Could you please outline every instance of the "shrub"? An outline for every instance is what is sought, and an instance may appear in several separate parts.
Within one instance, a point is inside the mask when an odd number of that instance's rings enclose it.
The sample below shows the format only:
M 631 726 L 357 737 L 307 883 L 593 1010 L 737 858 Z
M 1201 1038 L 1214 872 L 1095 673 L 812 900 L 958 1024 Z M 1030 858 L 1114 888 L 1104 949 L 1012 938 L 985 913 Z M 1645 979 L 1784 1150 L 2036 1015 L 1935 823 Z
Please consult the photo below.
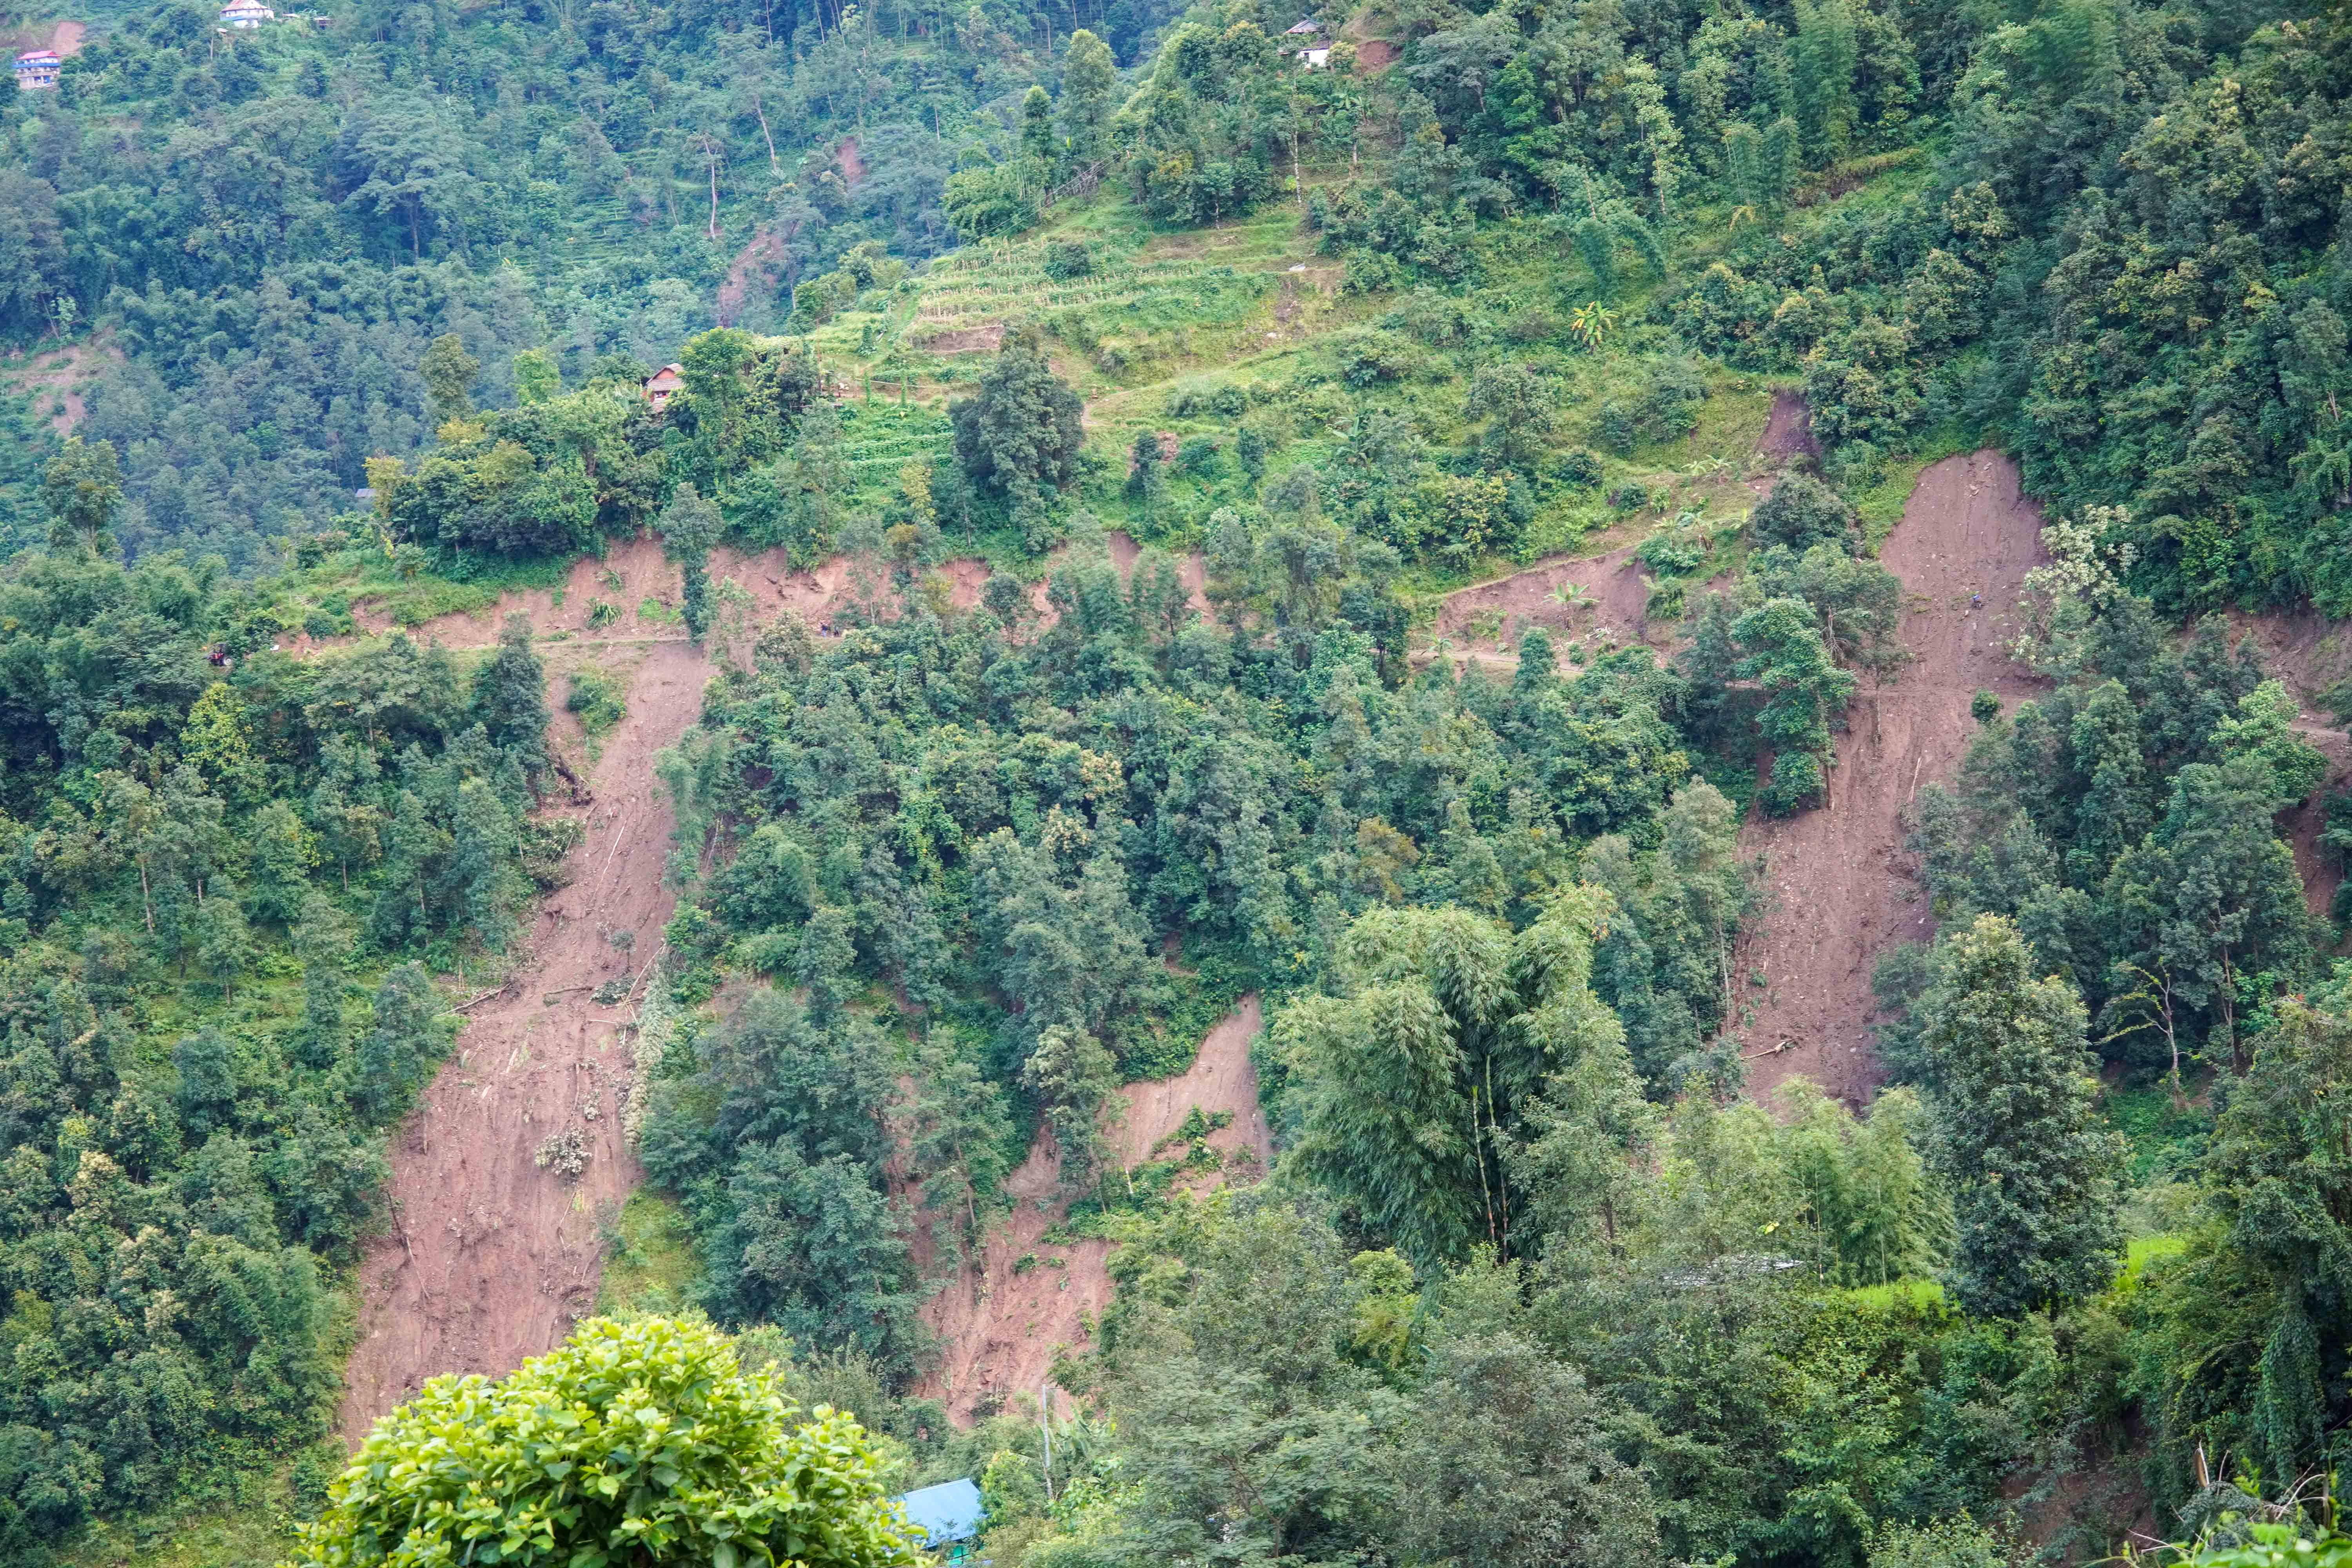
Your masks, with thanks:
M 1759 799 L 1767 814 L 1777 816 L 1789 816 L 1818 801 L 1822 792 L 1825 777 L 1819 759 L 1812 752 L 1783 751 L 1773 758 L 1770 781 L 1760 793 Z
M 1692 530 L 1656 533 L 1643 542 L 1636 552 L 1639 558 L 1654 572 L 1664 574 L 1683 575 L 1698 570 L 1706 562 L 1708 552 L 1706 542 Z
M 1816 543 L 1832 542 L 1850 550 L 1858 542 L 1857 519 L 1853 508 L 1825 484 L 1802 474 L 1784 474 L 1750 519 L 1754 538 L 1759 545 L 1782 544 L 1800 553 Z
M 584 731 L 591 735 L 600 734 L 614 726 L 625 714 L 625 701 L 617 683 L 601 670 L 586 668 L 572 671 L 565 708 L 579 718 Z
M 1559 461 L 1558 472 L 1561 482 L 1572 488 L 1582 490 L 1597 489 L 1602 481 L 1604 471 L 1601 458 L 1588 448 L 1579 447 L 1563 454 Z
M 339 1568 L 365 1563 L 489 1561 L 520 1563 L 756 1564 L 790 1559 L 812 1568 L 914 1568 L 913 1544 L 879 1486 L 879 1462 L 862 1428 L 844 1415 L 803 1426 L 767 1374 L 743 1375 L 729 1342 L 710 1326 L 657 1318 L 624 1322 L 600 1318 L 582 1324 L 563 1346 L 495 1384 L 480 1376 L 440 1377 L 377 1424 L 351 1466 L 332 1484 L 325 1514 L 303 1531 L 293 1561 L 309 1568 Z

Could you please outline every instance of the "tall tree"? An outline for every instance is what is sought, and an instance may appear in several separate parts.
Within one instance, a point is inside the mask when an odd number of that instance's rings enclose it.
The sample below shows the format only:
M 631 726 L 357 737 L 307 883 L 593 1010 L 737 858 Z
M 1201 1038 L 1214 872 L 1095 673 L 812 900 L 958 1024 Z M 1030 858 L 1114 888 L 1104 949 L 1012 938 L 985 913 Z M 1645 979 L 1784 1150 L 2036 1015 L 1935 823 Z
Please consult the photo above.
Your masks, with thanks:
M 1039 505 L 1046 492 L 1065 488 L 1076 479 L 1077 457 L 1084 441 L 1081 400 L 1049 367 L 1041 332 L 1025 324 L 1007 332 L 995 360 L 982 375 L 976 395 L 950 406 L 958 460 L 976 487 L 1011 496 L 1017 509 Z
M 69 437 L 62 453 L 44 469 L 39 493 L 51 520 L 49 546 L 59 552 L 79 550 L 103 553 L 112 547 L 111 523 L 125 497 L 114 445 L 105 440 L 87 444 L 79 437 Z
M 473 408 L 469 390 L 480 368 L 479 362 L 467 352 L 464 340 L 455 333 L 446 333 L 434 340 L 420 367 L 428 394 L 428 416 L 434 427 L 471 417 Z
M 1590 991 L 1593 936 L 1611 910 L 1608 894 L 1589 885 L 1567 891 L 1523 933 L 1461 909 L 1369 910 L 1349 927 L 1339 946 L 1342 996 L 1307 998 L 1286 1010 L 1275 1031 L 1304 1109 L 1292 1162 L 1357 1210 L 1369 1228 L 1425 1263 L 1462 1258 L 1475 1244 L 1507 1251 L 1532 1238 L 1514 1234 L 1514 1212 L 1525 1212 L 1528 1195 L 1514 1188 L 1507 1156 L 1550 1074 L 1578 1074 L 1590 1059 L 1598 1077 L 1552 1116 L 1599 1121 L 1618 1117 L 1630 1074 L 1618 1020 Z
M 2245 1454 L 2267 1478 L 2302 1476 L 2323 1455 L 2326 1434 L 2340 1430 L 2351 1402 L 2341 1372 L 2352 1352 L 2352 1021 L 2293 1000 L 2281 1006 L 2277 1029 L 2256 1043 L 2247 1074 L 2231 1093 L 2205 1159 L 2204 1202 L 2211 1222 L 2192 1232 L 2184 1257 L 2158 1271 L 2142 1321 L 2136 1391 L 2149 1404 L 2176 1488 L 2190 1481 L 2193 1452 Z M 2339 982 L 2329 1005 L 2343 1004 Z
M 698 639 L 708 631 L 712 616 L 708 564 L 709 552 L 718 542 L 723 521 L 717 505 L 698 494 L 692 483 L 681 483 L 662 514 L 658 527 L 663 535 L 666 553 L 680 564 L 682 578 L 682 613 L 690 632 Z
M 1611 1431 L 1620 1418 L 1572 1367 L 1551 1358 L 1516 1333 L 1475 1331 L 1440 1335 L 1402 1422 L 1402 1432 L 1390 1460 L 1397 1521 L 1395 1542 L 1405 1563 L 1454 1568 L 1489 1563 L 1500 1568 L 1633 1568 L 1667 1561 L 1658 1539 L 1657 1506 L 1643 1473 L 1617 1457 Z
M 2084 1041 L 2085 1012 L 2073 987 L 2059 980 L 2035 977 L 2029 951 L 2012 921 L 1986 914 L 1937 943 L 1930 984 L 1917 1005 L 1937 1168 L 1951 1187 L 1958 1228 L 1953 1275 L 1957 1296 L 1969 1310 L 2010 1316 L 2061 1305 L 2105 1287 L 2122 1239 L 2116 1211 L 2122 1148 L 2099 1120 Z
M 1080 28 L 1071 33 L 1065 52 L 1061 89 L 1061 121 L 1071 164 L 1082 169 L 1100 160 L 1108 153 L 1107 133 L 1117 81 L 1116 66 L 1109 47 L 1090 30 Z

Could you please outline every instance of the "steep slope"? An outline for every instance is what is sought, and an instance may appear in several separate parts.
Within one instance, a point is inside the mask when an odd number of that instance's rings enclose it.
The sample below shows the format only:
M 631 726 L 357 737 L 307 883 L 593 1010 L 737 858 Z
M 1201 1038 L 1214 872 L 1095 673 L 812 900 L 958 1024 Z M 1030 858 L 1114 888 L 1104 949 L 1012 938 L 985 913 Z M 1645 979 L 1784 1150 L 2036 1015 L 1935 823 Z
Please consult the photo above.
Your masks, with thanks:
M 637 1173 L 620 1131 L 620 1111 L 629 1091 L 628 998 L 598 1002 L 598 989 L 653 955 L 675 897 L 661 882 L 671 818 L 654 777 L 653 758 L 694 722 L 710 663 L 682 630 L 632 615 L 622 636 L 583 639 L 560 652 L 564 663 L 590 658 L 625 679 L 626 712 L 583 777 L 589 797 L 567 884 L 544 900 L 508 984 L 472 1008 L 455 1051 L 393 1146 L 392 1231 L 371 1250 L 362 1271 L 361 1341 L 348 1371 L 342 1426 L 355 1441 L 373 1420 L 439 1373 L 501 1373 L 552 1345 L 593 1300 L 601 1254 L 597 1221 L 625 1197 Z M 573 571 L 588 585 L 656 606 L 677 595 L 677 573 L 641 541 Z M 528 614 L 541 635 L 585 624 L 593 594 L 567 592 L 561 608 L 546 594 L 500 607 Z M 589 1163 L 572 1182 L 534 1161 L 541 1142 L 569 1127 L 584 1138 Z M 420 634 L 457 646 L 478 645 L 494 635 L 499 615 L 435 623 Z
M 603 1249 L 599 1229 L 638 1178 L 620 1131 L 620 1112 L 631 1088 L 627 1029 L 637 984 L 617 1001 L 597 1001 L 600 986 L 637 977 L 655 953 L 676 896 L 662 881 L 673 816 L 655 778 L 654 758 L 695 723 L 712 664 L 667 608 L 679 599 L 679 575 L 652 540 L 635 540 L 575 564 L 564 590 L 510 595 L 491 613 L 432 621 L 415 634 L 456 647 L 488 646 L 506 614 L 529 615 L 553 673 L 591 662 L 624 680 L 626 711 L 590 764 L 574 739 L 564 746 L 585 789 L 582 804 L 552 799 L 548 809 L 581 816 L 584 836 L 568 861 L 569 881 L 544 900 L 507 985 L 470 1008 L 454 1053 L 393 1146 L 392 1227 L 362 1266 L 361 1339 L 347 1373 L 342 1428 L 355 1441 L 373 1420 L 440 1373 L 501 1373 L 553 1345 L 594 1300 Z M 781 557 L 719 553 L 712 575 L 738 583 L 763 622 L 788 609 L 819 621 L 849 579 L 844 563 L 795 574 Z M 567 1128 L 581 1134 L 589 1160 L 573 1182 L 536 1162 L 541 1144 Z M 605 629 L 593 629 L 598 600 L 614 606 Z
M 501 1373 L 551 1347 L 596 1299 L 603 1227 L 640 1176 L 618 1128 L 630 1083 L 629 1022 L 641 981 L 676 901 L 663 878 L 674 818 L 655 775 L 655 758 L 695 723 L 713 662 L 677 619 L 680 576 L 653 539 L 635 539 L 573 564 L 563 587 L 507 595 L 490 611 L 436 618 L 412 635 L 454 647 L 488 647 L 509 614 L 529 616 L 551 675 L 591 663 L 623 680 L 626 713 L 590 762 L 576 735 L 558 739 L 583 788 L 581 800 L 551 799 L 547 810 L 580 816 L 584 835 L 567 863 L 568 882 L 544 900 L 506 986 L 471 1005 L 457 1047 L 393 1146 L 392 1226 L 362 1266 L 361 1339 L 347 1373 L 341 1426 L 355 1442 L 376 1418 L 440 1373 Z M 858 584 L 846 559 L 796 571 L 780 552 L 752 556 L 715 551 L 711 576 L 741 589 L 756 626 L 795 613 L 816 627 Z M 1254 999 L 1229 1050 L 1217 1032 L 1186 1082 L 1201 1079 L 1158 1139 L 1192 1105 L 1232 1110 L 1266 1153 L 1245 1052 L 1258 1021 Z M 538 1163 L 540 1145 L 567 1128 L 580 1134 L 589 1159 L 574 1181 Z M 989 573 L 982 563 L 960 559 L 943 565 L 958 602 L 969 606 Z M 1021 1179 L 1050 1193 L 1055 1173 L 1033 1159 Z M 617 1000 L 598 1002 L 600 986 L 635 980 Z M 356 617 L 373 631 L 386 626 L 362 605 Z M 1112 543 L 1131 563 L 1134 547 L 1121 537 Z M 1050 625 L 1041 585 L 1034 602 Z
M 652 757 L 691 724 L 709 667 L 700 650 L 681 639 L 661 639 L 635 649 L 627 710 L 589 779 L 595 798 L 570 867 L 573 880 L 543 901 L 525 954 L 506 987 L 473 1010 L 457 1048 L 394 1146 L 393 1231 L 372 1250 L 362 1270 L 362 1340 L 349 1370 L 342 1425 L 352 1438 L 438 1373 L 501 1373 L 552 1345 L 593 1300 L 600 1258 L 598 1217 L 624 1199 L 637 1173 L 620 1131 L 620 1110 L 630 1089 L 626 999 L 599 1003 L 597 987 L 627 972 L 631 959 L 611 938 L 629 931 L 635 954 L 652 954 L 674 899 L 661 879 L 670 815 L 654 783 Z M 590 1161 L 574 1182 L 535 1165 L 534 1150 L 566 1127 L 585 1137 Z
M 1737 972 L 1751 1092 L 1761 1097 L 1787 1077 L 1801 1074 L 1853 1102 L 1866 1099 L 1879 1079 L 1868 1026 L 1875 1008 L 1869 981 L 1876 958 L 1896 941 L 1929 939 L 1933 924 L 1903 861 L 1901 815 L 1921 784 L 1949 777 L 1976 727 L 1969 710 L 1975 691 L 1990 689 L 2011 705 L 2040 686 L 2002 651 L 2005 611 L 2018 601 L 2024 574 L 2041 559 L 2041 510 L 2021 494 L 2019 471 L 2007 457 L 1987 450 L 1939 461 L 1924 471 L 1880 554 L 1908 592 L 1901 638 L 1914 658 L 1888 686 L 1863 685 L 1850 710 L 1824 806 L 1785 820 L 1753 820 L 1742 835 L 1743 849 L 1761 857 L 1769 908 L 1741 942 Z
M 1041 1130 L 1024 1162 L 1005 1183 L 1013 1212 L 991 1232 L 979 1255 L 923 1310 L 924 1321 L 941 1339 L 940 1356 L 916 1392 L 946 1403 L 952 1419 L 965 1424 L 1019 1393 L 1037 1394 L 1059 1352 L 1081 1346 L 1113 1293 L 1105 1265 L 1112 1244 L 1094 1239 L 1049 1244 L 1043 1237 L 1066 1214 L 1067 1199 L 1058 1193 L 1060 1163 L 1051 1135 Z M 1251 994 L 1205 1037 L 1192 1067 L 1174 1079 L 1128 1085 L 1121 1121 L 1111 1135 L 1120 1164 L 1130 1168 L 1153 1157 L 1156 1147 L 1177 1131 L 1192 1110 L 1231 1113 L 1232 1121 L 1208 1140 L 1226 1156 L 1227 1173 L 1209 1180 L 1253 1179 L 1272 1162 L 1271 1133 L 1257 1101 L 1256 1079 L 1247 1050 L 1263 1024 L 1259 999 Z

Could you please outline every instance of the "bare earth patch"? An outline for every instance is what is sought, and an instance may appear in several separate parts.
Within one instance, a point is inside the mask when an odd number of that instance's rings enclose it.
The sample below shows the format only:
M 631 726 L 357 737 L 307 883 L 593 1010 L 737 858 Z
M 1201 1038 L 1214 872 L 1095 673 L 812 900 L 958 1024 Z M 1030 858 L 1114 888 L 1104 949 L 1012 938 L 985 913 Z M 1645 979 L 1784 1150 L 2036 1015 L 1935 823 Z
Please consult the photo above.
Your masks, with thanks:
M 923 1310 L 924 1322 L 940 1338 L 940 1356 L 916 1393 L 942 1401 L 960 1426 L 1022 1393 L 1035 1398 L 1061 1352 L 1082 1345 L 1113 1293 L 1105 1265 L 1112 1244 L 1096 1239 L 1055 1246 L 1042 1239 L 1067 1209 L 1058 1192 L 1059 1158 L 1050 1135 L 1041 1131 L 1026 1159 L 1006 1182 L 1014 1210 L 992 1229 L 978 1255 Z M 1206 1036 L 1192 1067 L 1177 1078 L 1128 1086 L 1124 1119 L 1111 1135 L 1120 1161 L 1129 1167 L 1146 1161 L 1196 1107 L 1205 1113 L 1230 1111 L 1234 1121 L 1208 1141 L 1226 1154 L 1229 1175 L 1248 1178 L 1265 1168 L 1273 1157 L 1270 1132 L 1258 1104 L 1248 1046 L 1263 1026 L 1259 1000 L 1252 994 Z
M 58 411 L 47 414 L 51 426 L 59 435 L 71 435 L 86 415 L 86 393 L 89 383 L 110 368 L 124 363 L 121 351 L 100 336 L 63 348 L 37 348 L 5 369 L 5 379 L 16 391 L 36 393 L 37 413 L 48 413 L 38 394 L 54 394 Z M 61 24 L 59 27 L 79 27 L 79 24 Z
M 683 637 L 644 644 L 627 679 L 627 710 L 590 775 L 585 837 L 568 863 L 572 880 L 544 900 L 509 986 L 472 1011 L 454 1052 L 393 1144 L 393 1232 L 373 1247 L 362 1268 L 361 1337 L 347 1374 L 341 1425 L 355 1443 L 374 1420 L 442 1373 L 500 1374 L 552 1346 L 594 1302 L 602 1258 L 598 1215 L 616 1209 L 639 1175 L 619 1130 L 630 1058 L 625 1036 L 629 1003 L 597 1004 L 596 989 L 653 956 L 675 900 L 661 879 L 672 818 L 654 783 L 653 757 L 694 722 L 709 665 Z M 573 1183 L 533 1162 L 541 1142 L 569 1127 L 585 1139 L 590 1163 Z M 609 937 L 623 930 L 635 935 L 625 954 Z
M 1776 391 L 1766 430 L 1758 446 L 1759 454 L 1778 468 L 1819 459 L 1820 447 L 1811 431 L 1809 406 L 1801 396 L 1792 393 Z
M 1541 626 L 1553 636 L 1556 652 L 1565 655 L 1567 641 L 1607 632 L 1623 645 L 1643 641 L 1649 634 L 1648 595 L 1632 544 L 1596 556 L 1545 563 L 1509 576 L 1458 591 L 1446 597 L 1435 623 L 1435 634 L 1459 646 L 1481 629 L 1493 628 L 1468 652 L 1507 655 L 1515 668 L 1517 637 L 1529 626 Z M 1588 602 L 1569 605 L 1552 595 L 1570 583 L 1590 597 Z
M 1875 1009 L 1869 979 L 1878 956 L 1898 941 L 1929 941 L 1934 928 L 1902 848 L 1901 814 L 1923 784 L 1949 778 L 1977 726 L 1969 710 L 1974 692 L 1989 688 L 2011 707 L 2044 686 L 2002 651 L 2025 573 L 2042 560 L 2040 509 L 2021 495 L 2018 469 L 2005 456 L 1988 450 L 1940 461 L 1925 471 L 1880 554 L 1909 594 L 1901 638 L 1915 658 L 1890 686 L 1859 689 L 1831 773 L 1828 805 L 1783 821 L 1752 819 L 1742 832 L 1742 850 L 1762 856 L 1769 910 L 1741 941 L 1732 1006 L 1755 1015 L 1745 1026 L 1751 1094 L 1762 1099 L 1787 1077 L 1803 1075 L 1853 1103 L 1865 1101 L 1881 1079 L 1869 1029 Z

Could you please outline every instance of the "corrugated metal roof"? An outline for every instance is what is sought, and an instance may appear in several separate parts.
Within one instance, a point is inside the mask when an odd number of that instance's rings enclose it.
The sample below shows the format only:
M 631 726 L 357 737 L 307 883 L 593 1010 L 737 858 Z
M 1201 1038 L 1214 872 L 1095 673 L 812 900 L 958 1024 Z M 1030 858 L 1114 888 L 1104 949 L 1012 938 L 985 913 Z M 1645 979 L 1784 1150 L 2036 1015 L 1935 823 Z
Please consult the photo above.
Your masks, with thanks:
M 925 1532 L 924 1547 L 933 1549 L 949 1542 L 971 1539 L 978 1531 L 983 1508 L 979 1489 L 973 1479 L 964 1479 L 931 1486 L 906 1494 L 898 1500 L 911 1522 Z

